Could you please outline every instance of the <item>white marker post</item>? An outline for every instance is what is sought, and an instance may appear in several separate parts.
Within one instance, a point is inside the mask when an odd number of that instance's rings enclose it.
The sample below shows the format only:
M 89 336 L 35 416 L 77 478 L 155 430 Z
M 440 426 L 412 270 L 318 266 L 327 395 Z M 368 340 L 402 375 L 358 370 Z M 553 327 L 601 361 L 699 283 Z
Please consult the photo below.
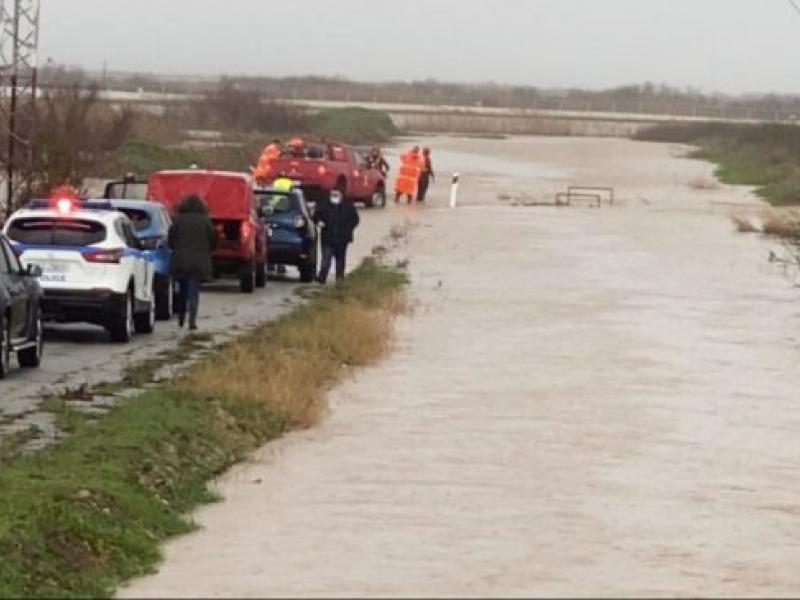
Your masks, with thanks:
M 450 200 L 450 208 L 457 208 L 457 196 L 460 173 L 454 173 L 452 179 L 451 193 Z

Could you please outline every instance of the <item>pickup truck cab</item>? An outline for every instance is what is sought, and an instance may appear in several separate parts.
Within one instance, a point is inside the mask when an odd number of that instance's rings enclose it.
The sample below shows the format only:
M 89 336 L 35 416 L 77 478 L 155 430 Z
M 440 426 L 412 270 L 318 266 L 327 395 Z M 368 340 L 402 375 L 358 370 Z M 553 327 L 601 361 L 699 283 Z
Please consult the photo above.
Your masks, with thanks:
M 346 198 L 363 203 L 369 207 L 383 208 L 386 204 L 386 181 L 380 170 L 370 167 L 363 152 L 346 145 L 333 143 L 334 144 L 308 144 L 302 155 L 286 154 L 270 163 L 268 176 L 273 180 L 283 176 L 299 182 L 308 200 L 314 202 L 327 198 L 328 194 L 335 189 L 341 192 Z
M 153 173 L 148 180 L 146 200 L 157 202 L 165 206 L 170 213 L 174 217 L 182 200 L 190 195 L 197 195 L 206 202 L 217 237 L 217 244 L 212 256 L 212 261 L 215 279 L 230 274 L 239 278 L 241 292 L 252 293 L 255 287 L 263 287 L 266 283 L 267 235 L 264 223 L 259 217 L 259 211 L 253 189 L 253 178 L 244 173 L 191 169 L 189 170 L 163 171 Z

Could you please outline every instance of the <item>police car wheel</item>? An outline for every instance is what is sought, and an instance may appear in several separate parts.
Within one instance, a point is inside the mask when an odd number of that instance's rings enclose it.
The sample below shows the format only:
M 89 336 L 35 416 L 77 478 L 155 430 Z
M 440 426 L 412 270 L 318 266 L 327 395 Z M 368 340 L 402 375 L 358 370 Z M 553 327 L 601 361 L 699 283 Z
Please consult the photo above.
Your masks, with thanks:
M 122 313 L 113 317 L 110 322 L 108 328 L 112 341 L 118 343 L 129 343 L 134 333 L 133 312 L 133 295 L 129 294 L 128 299 L 124 306 Z
M 145 312 L 134 314 L 134 326 L 136 333 L 143 334 L 149 334 L 154 332 L 156 318 L 155 311 L 155 302 L 152 301 L 148 303 L 148 307 Z
M 10 331 L 10 325 L 6 327 L 5 320 L 0 316 L 0 379 L 4 378 L 8 372 L 10 368 L 11 342 Z

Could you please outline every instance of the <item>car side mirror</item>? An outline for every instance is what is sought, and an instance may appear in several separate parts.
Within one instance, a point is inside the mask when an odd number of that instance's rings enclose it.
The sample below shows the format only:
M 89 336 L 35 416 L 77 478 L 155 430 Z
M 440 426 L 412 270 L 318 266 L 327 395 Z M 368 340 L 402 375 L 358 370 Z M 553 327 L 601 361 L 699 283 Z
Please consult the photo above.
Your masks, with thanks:
M 33 264 L 28 264 L 23 272 L 26 277 L 36 278 L 40 278 L 43 274 L 42 269 L 39 265 Z

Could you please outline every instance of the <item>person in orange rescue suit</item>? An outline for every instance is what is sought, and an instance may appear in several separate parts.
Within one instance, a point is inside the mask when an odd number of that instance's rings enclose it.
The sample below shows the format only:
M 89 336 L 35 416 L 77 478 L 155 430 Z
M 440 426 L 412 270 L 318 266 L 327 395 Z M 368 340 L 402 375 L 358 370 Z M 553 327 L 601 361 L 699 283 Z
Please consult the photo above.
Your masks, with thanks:
M 399 202 L 402 196 L 406 196 L 410 205 L 415 200 L 417 193 L 419 180 L 424 162 L 418 145 L 400 156 L 401 164 L 395 182 L 395 203 Z
M 264 184 L 268 182 L 270 175 L 272 161 L 280 158 L 283 152 L 283 147 L 280 140 L 276 139 L 264 148 L 260 156 L 257 167 L 252 171 L 255 178 L 259 183 Z

